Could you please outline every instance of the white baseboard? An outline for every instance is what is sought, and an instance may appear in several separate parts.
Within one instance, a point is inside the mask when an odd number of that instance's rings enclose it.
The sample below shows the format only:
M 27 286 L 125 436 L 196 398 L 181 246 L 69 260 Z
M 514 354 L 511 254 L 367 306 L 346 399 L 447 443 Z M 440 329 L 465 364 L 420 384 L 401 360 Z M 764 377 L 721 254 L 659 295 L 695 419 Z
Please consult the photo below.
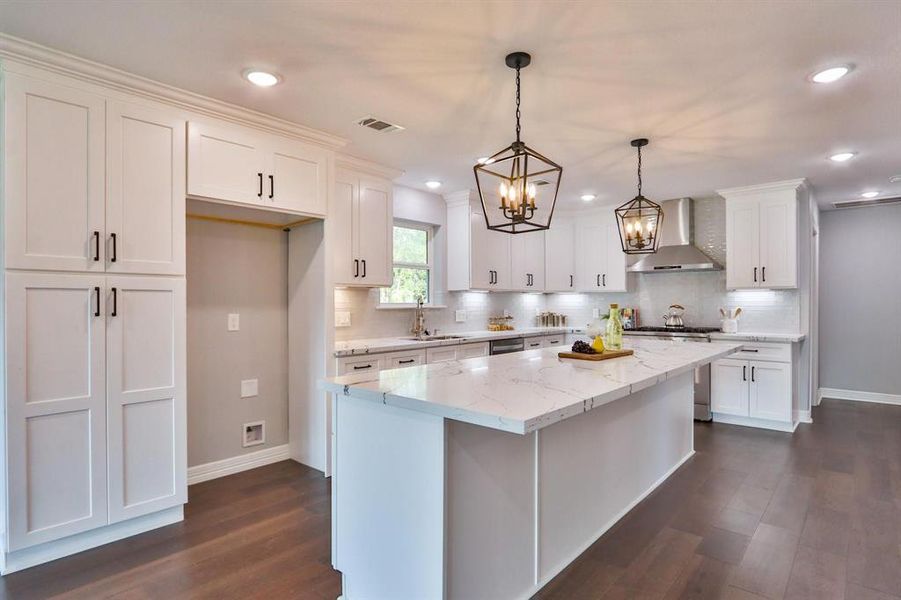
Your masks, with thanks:
M 774 421 L 763 419 L 748 417 L 744 417 L 719 413 L 713 413 L 713 421 L 720 423 L 772 430 L 793 433 L 797 427 L 798 421 L 790 422 Z
M 178 522 L 183 520 L 183 506 L 179 505 L 165 510 L 94 529 L 57 540 L 5 554 L 4 570 L 0 574 L 4 575 L 54 560 L 158 528 Z
M 888 404 L 901 405 L 901 395 L 861 391 L 821 387 L 818 391 L 818 397 L 823 398 Z
M 798 410 L 794 412 L 795 422 L 802 423 L 813 423 L 812 418 L 810 410 Z
M 289 459 L 290 455 L 288 443 L 282 445 L 212 462 L 194 466 L 188 468 L 187 483 L 190 485 L 237 473 L 258 467 Z

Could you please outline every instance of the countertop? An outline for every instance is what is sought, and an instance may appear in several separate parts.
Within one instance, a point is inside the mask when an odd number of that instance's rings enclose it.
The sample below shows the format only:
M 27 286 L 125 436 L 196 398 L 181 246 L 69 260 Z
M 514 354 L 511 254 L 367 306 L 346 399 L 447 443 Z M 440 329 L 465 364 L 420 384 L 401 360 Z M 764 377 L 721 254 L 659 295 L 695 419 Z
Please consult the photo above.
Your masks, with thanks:
M 521 337 L 532 337 L 545 335 L 562 334 L 579 331 L 579 328 L 567 327 L 534 327 L 508 331 L 483 331 L 441 333 L 440 335 L 451 335 L 460 337 L 447 340 L 413 340 L 408 338 L 413 336 L 365 339 L 336 342 L 334 352 L 334 357 L 341 357 L 426 348 L 430 347 L 455 345 Z
M 634 349 L 635 355 L 596 362 L 557 358 L 558 348 L 537 349 L 515 353 L 380 371 L 375 373 L 360 373 L 322 380 L 321 386 L 328 391 L 514 433 L 525 434 L 618 399 L 733 353 L 743 347 L 740 343 L 720 341 L 708 343 L 689 344 L 674 341 L 628 338 L 625 347 Z
M 796 333 L 783 333 L 749 332 L 727 333 L 717 332 L 710 334 L 711 339 L 718 340 L 765 342 L 790 343 L 794 343 L 802 341 L 806 338 L 806 334 Z

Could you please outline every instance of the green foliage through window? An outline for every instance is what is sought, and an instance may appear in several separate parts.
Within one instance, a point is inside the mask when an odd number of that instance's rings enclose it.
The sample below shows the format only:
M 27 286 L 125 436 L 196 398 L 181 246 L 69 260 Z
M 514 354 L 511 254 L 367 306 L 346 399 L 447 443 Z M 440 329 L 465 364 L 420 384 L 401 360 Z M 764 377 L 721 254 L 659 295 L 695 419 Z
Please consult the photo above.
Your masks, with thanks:
M 393 260 L 394 264 L 393 275 L 393 285 L 389 288 L 381 288 L 380 293 L 380 302 L 384 304 L 415 304 L 418 298 L 422 297 L 425 303 L 430 302 L 430 276 L 429 233 L 427 229 L 405 226 L 395 225 L 393 231 Z

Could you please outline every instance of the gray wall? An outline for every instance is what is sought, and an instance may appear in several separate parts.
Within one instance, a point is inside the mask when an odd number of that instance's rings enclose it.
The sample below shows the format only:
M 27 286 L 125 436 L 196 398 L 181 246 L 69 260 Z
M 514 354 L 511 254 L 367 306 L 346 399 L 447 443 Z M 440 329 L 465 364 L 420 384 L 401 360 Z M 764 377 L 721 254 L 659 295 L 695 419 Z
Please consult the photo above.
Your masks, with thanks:
M 287 236 L 279 230 L 189 219 L 187 223 L 187 247 L 188 465 L 193 466 L 287 443 L 288 406 L 287 401 Z M 244 422 L 266 420 L 266 445 L 242 448 L 241 426 Z M 240 381 L 252 378 L 259 379 L 259 396 L 250 398 L 240 398 Z M 227 315 L 232 312 L 240 313 L 240 332 L 227 332 Z
M 901 306 L 901 204 L 880 207 L 863 208 L 824 212 L 820 215 L 820 315 L 819 374 L 821 387 L 901 395 L 901 320 L 898 313 Z

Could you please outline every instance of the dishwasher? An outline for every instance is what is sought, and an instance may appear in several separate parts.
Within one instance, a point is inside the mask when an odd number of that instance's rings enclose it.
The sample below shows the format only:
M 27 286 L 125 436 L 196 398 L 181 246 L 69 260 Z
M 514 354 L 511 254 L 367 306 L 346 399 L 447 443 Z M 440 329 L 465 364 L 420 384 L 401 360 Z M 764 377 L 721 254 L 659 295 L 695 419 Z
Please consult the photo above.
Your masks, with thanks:
M 516 338 L 490 341 L 490 355 L 497 355 L 516 352 L 524 351 L 524 338 Z

